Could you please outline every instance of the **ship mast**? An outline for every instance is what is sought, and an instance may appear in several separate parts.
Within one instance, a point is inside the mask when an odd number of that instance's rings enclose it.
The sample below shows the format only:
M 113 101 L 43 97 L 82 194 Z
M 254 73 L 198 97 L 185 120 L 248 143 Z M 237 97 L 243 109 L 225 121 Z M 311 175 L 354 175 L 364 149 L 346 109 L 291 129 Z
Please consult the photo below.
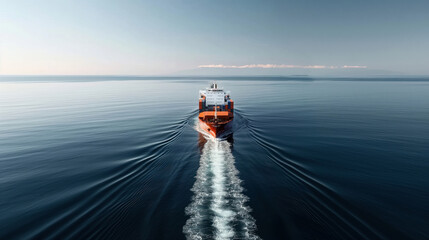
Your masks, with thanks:
M 217 99 L 215 102 L 215 120 L 217 120 Z M 213 88 L 216 89 L 217 89 L 217 83 L 215 82 L 213 82 Z
M 217 120 L 217 100 L 215 100 L 215 120 Z M 212 85 L 211 86 L 212 89 L 217 89 L 217 83 L 213 81 Z
M 215 118 L 217 121 L 217 103 L 215 103 Z

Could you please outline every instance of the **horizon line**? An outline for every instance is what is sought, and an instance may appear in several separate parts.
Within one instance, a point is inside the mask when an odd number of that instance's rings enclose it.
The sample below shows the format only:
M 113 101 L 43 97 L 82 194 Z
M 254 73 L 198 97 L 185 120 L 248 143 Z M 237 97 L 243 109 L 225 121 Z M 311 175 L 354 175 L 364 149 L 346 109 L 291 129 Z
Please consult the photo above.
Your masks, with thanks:
M 170 74 L 147 75 L 141 74 L 0 74 L 0 77 L 38 77 L 36 76 L 45 77 L 170 77 L 232 77 L 293 77 L 321 77 L 344 78 L 344 77 L 351 78 L 374 77 L 429 77 L 429 74 L 399 74 L 366 74 L 349 76 L 345 75 L 331 75 L 327 74 L 325 75 L 303 74 L 277 75 L 279 74 L 254 74 L 250 75 L 242 74 L 237 75 L 219 74 Z

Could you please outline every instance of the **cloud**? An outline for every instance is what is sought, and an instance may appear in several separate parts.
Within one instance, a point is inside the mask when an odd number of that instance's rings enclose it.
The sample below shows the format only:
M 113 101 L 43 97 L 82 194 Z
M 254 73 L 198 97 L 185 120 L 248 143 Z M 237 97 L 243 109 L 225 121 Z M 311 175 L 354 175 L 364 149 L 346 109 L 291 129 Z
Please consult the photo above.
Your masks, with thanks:
M 211 64 L 207 65 L 199 65 L 198 68 L 215 68 L 234 69 L 238 69 L 259 68 L 267 69 L 282 68 L 289 68 L 310 69 L 324 69 L 351 68 L 367 68 L 367 66 L 354 66 L 344 65 L 340 67 L 338 66 L 313 65 L 298 65 L 276 64 L 260 64 L 238 65 L 232 65 L 214 64 Z
M 342 65 L 342 68 L 346 68 L 357 69 L 367 68 L 367 66 L 355 66 L 357 65 L 353 66 L 344 65 L 343 67 Z

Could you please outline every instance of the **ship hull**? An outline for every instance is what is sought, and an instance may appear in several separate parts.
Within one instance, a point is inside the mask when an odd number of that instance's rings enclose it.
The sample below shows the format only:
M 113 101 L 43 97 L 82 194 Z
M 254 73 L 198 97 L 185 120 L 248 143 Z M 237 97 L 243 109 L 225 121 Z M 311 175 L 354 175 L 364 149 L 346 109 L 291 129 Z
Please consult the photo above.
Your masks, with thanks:
M 201 129 L 212 136 L 216 138 L 218 138 L 224 136 L 231 130 L 232 126 L 232 120 L 226 123 L 219 124 L 209 123 L 206 122 L 200 119 L 199 120 L 199 124 Z

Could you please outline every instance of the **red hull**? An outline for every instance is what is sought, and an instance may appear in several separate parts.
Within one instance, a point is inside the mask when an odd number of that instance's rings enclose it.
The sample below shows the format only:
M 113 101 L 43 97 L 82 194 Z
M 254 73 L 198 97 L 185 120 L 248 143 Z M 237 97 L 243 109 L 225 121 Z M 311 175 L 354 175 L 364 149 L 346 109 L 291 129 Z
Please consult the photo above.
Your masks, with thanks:
M 202 130 L 203 130 L 209 134 L 216 138 L 219 137 L 229 129 L 230 129 L 231 124 L 232 120 L 225 123 L 219 124 L 218 122 L 217 124 L 211 123 L 206 122 L 200 119 L 199 120 L 200 126 Z

